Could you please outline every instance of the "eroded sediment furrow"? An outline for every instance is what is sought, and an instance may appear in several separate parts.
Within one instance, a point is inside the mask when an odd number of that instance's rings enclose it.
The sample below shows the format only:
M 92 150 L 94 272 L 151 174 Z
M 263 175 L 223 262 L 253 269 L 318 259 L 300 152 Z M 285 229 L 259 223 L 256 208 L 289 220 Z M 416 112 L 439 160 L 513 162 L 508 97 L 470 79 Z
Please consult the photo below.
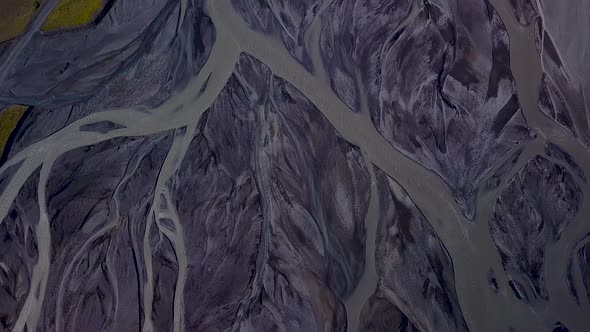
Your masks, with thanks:
M 344 302 L 347 310 L 347 331 L 351 332 L 359 331 L 359 323 L 361 320 L 361 312 L 365 304 L 377 289 L 378 278 L 377 274 L 376 261 L 377 234 L 379 230 L 379 195 L 374 167 L 370 162 L 369 158 L 365 155 L 364 157 L 367 163 L 367 168 L 369 172 L 371 181 L 370 203 L 365 220 L 365 265 L 362 277 L 359 281 L 354 290 Z
M 47 138 L 22 150 L 0 167 L 0 173 L 4 172 L 7 168 L 19 162 L 23 162 L 0 196 L 0 224 L 4 218 L 19 189 L 34 170 L 41 165 L 43 161 L 79 147 L 91 145 L 118 137 L 133 136 L 143 136 L 182 127 L 200 116 L 209 106 L 219 94 L 232 71 L 239 53 L 229 35 L 219 32 L 217 41 L 214 46 L 209 59 L 198 76 L 192 79 L 184 90 L 177 94 L 167 102 L 147 113 L 137 111 L 132 109 L 108 111 L 92 114 L 69 125 Z M 80 126 L 102 121 L 109 121 L 119 124 L 129 124 L 126 128 L 114 130 L 105 134 L 78 131 Z M 202 93 L 197 93 L 203 86 L 207 83 Z
M 255 274 L 252 280 L 252 284 L 250 293 L 239 307 L 234 324 L 233 330 L 238 330 L 241 322 L 246 318 L 248 310 L 252 307 L 254 302 L 260 299 L 263 287 L 264 274 L 268 267 L 268 261 L 270 256 L 271 240 L 270 236 L 273 213 L 270 190 L 264 188 L 270 188 L 271 184 L 269 177 L 269 161 L 263 152 L 264 144 L 265 130 L 264 113 L 269 99 L 258 95 L 255 87 L 249 87 L 243 77 L 237 72 L 236 76 L 242 86 L 248 88 L 252 93 L 251 97 L 253 102 L 257 104 L 256 117 L 256 126 L 254 157 L 254 161 L 256 176 L 256 183 L 260 198 L 260 205 L 262 212 L 262 223 L 260 233 L 259 247 L 256 259 L 256 265 Z
M 8 52 L 7 58 L 0 65 L 0 82 L 4 81 L 5 78 L 16 58 L 20 57 L 24 48 L 26 47 L 28 43 L 35 34 L 39 33 L 41 27 L 58 2 L 58 0 L 50 0 L 43 3 L 41 8 L 32 21 L 27 29 L 26 33 L 22 36 L 12 45 Z
M 118 196 L 121 186 L 125 185 L 133 175 L 139 166 L 141 160 L 147 155 L 143 153 L 139 156 L 135 157 L 133 156 L 127 165 L 124 176 L 117 185 L 111 197 L 112 206 L 109 203 L 109 220 L 105 225 L 84 242 L 80 249 L 73 258 L 67 265 L 63 273 L 58 292 L 57 298 L 56 308 L 55 327 L 57 331 L 63 330 L 63 317 L 64 297 L 66 281 L 75 265 L 86 252 L 93 241 L 108 233 L 112 228 L 116 227 L 120 222 L 120 201 Z M 115 312 L 119 308 L 118 291 L 115 296 Z M 111 278 L 115 284 L 113 289 L 118 289 L 116 276 Z
M 584 145 L 566 129 L 562 125 L 540 112 L 538 104 L 542 75 L 542 58 L 535 44 L 535 25 L 523 26 L 518 24 L 510 11 L 510 7 L 506 1 L 494 0 L 492 2 L 502 17 L 509 31 L 511 42 L 512 71 L 517 83 L 519 96 L 528 125 L 535 131 L 540 141 L 535 149 L 537 154 L 552 158 L 541 150 L 542 145 L 549 144 L 554 144 L 571 156 L 575 156 L 577 163 L 582 170 L 590 170 L 590 157 Z M 535 306 L 533 310 L 546 320 L 566 321 L 565 325 L 574 330 L 583 329 L 586 323 L 584 318 L 583 309 L 573 304 L 571 298 L 567 298 L 568 291 L 565 277 L 567 266 L 568 251 L 576 241 L 590 230 L 590 226 L 586 219 L 588 215 L 586 199 L 590 193 L 590 188 L 583 182 L 581 188 L 584 200 L 580 205 L 581 209 L 577 213 L 577 217 L 566 226 L 557 242 L 546 247 L 545 267 L 544 273 L 546 278 L 545 282 L 549 296 L 549 302 Z M 533 151 L 522 162 L 526 162 L 535 158 L 535 153 Z M 544 22 L 545 18 L 540 10 L 539 15 Z M 515 168 L 519 169 L 524 164 L 520 163 Z M 536 9 L 542 8 L 537 2 Z
M 347 108 L 323 82 L 319 82 L 291 57 L 277 41 L 252 32 L 234 12 L 228 1 L 220 0 L 210 4 L 209 14 L 216 25 L 230 28 L 242 49 L 268 65 L 273 73 L 285 79 L 298 88 L 326 117 L 330 122 L 348 141 L 366 151 L 372 163 L 400 182 L 410 195 L 425 212 L 450 252 L 452 258 L 457 260 L 456 269 L 456 277 L 462 279 L 457 281 L 459 297 L 461 300 L 468 299 L 467 303 L 461 303 L 463 308 L 467 308 L 471 311 L 480 307 L 480 298 L 460 296 L 464 293 L 469 294 L 477 285 L 471 278 L 473 266 L 472 262 L 476 261 L 468 241 L 464 238 L 465 230 L 460 226 L 462 222 L 461 214 L 448 189 L 440 179 L 394 149 L 378 134 L 370 121 L 364 116 L 348 111 Z M 491 331 L 497 326 L 504 327 L 495 318 L 485 315 L 485 310 L 476 318 L 482 318 L 478 325 L 489 326 Z M 470 320 L 467 314 L 466 320 Z
M 314 75 L 317 79 L 323 82 L 329 82 L 327 71 L 321 60 L 320 47 L 320 38 L 322 26 L 321 25 L 321 16 L 334 0 L 322 0 L 321 4 L 318 9 L 313 20 L 308 28 L 305 32 L 304 39 L 304 45 L 309 54 Z
M 590 147 L 590 102 L 588 96 L 590 92 L 590 81 L 587 76 L 590 71 L 590 39 L 588 34 L 578 32 L 588 30 L 588 22 L 587 17 L 590 10 L 589 2 L 576 0 L 570 1 L 568 6 L 563 6 L 553 1 L 539 0 L 531 2 L 535 3 L 540 19 L 537 19 L 535 26 L 536 32 L 537 51 L 540 55 L 542 68 L 541 92 L 538 104 L 541 111 L 573 135 L 586 147 Z
M 79 147 L 91 145 L 118 137 L 131 136 L 142 136 L 185 126 L 198 120 L 203 111 L 212 103 L 223 87 L 232 70 L 238 54 L 231 40 L 224 39 L 223 35 L 218 35 L 218 40 L 211 53 L 211 57 L 197 77 L 191 80 L 184 92 L 177 95 L 168 102 L 149 113 L 138 112 L 131 110 L 123 110 L 109 111 L 91 115 L 68 126 L 51 136 L 24 149 L 8 161 L 0 170 L 2 172 L 12 165 L 22 162 L 16 173 L 11 177 L 10 181 L 0 197 L 0 223 L 4 220 L 10 206 L 19 190 L 35 169 L 66 152 Z M 35 299 L 31 292 L 24 308 L 21 312 L 17 327 L 31 326 L 37 322 L 41 301 Z M 114 130 L 104 134 L 93 132 L 82 132 L 78 130 L 82 125 L 95 123 L 101 121 L 110 121 L 117 124 L 124 124 L 126 128 Z M 35 269 L 35 278 L 40 279 L 40 291 L 43 291 L 48 266 L 36 264 Z M 182 315 L 178 312 L 178 304 L 175 304 L 175 327 L 178 331 Z M 50 255 L 49 250 L 43 250 L 43 254 Z M 42 239 L 48 239 L 47 235 L 43 235 Z M 48 244 L 44 243 L 43 249 Z M 39 306 L 34 305 L 39 301 Z M 199 94 L 195 92 L 201 90 Z
M 183 308 L 183 297 L 184 283 L 186 279 L 186 270 L 187 266 L 186 257 L 186 252 L 184 242 L 184 233 L 178 233 L 182 231 L 182 227 L 174 207 L 171 203 L 169 190 L 166 186 L 183 161 L 195 132 L 197 123 L 200 117 L 195 117 L 183 133 L 176 133 L 172 145 L 160 170 L 154 191 L 154 198 L 146 221 L 146 225 L 143 242 L 143 255 L 145 260 L 145 264 L 147 279 L 144 288 L 144 318 L 143 331 L 149 332 L 154 331 L 152 319 L 153 291 L 154 287 L 153 280 L 152 257 L 152 250 L 150 242 L 150 235 L 154 220 L 159 229 L 170 239 L 174 247 L 178 262 L 179 268 L 175 292 L 174 315 L 174 331 L 180 331 L 182 326 Z M 162 196 L 165 197 L 168 215 L 175 226 L 175 231 L 168 230 L 164 227 L 161 227 L 159 222 Z
M 452 258 L 428 221 L 406 192 L 392 179 L 377 169 L 377 175 L 380 199 L 380 218 L 377 239 L 377 267 L 379 278 L 378 292 L 403 312 L 411 324 L 423 331 L 468 331 L 464 316 L 465 309 L 460 307 L 456 289 Z
M 32 331 L 36 330 L 38 322 L 42 309 L 49 272 L 51 252 L 51 238 L 47 205 L 46 189 L 49 173 L 55 159 L 45 161 L 41 169 L 38 185 L 39 220 L 35 230 L 35 236 L 37 241 L 38 251 L 38 259 L 33 268 L 28 296 L 22 308 L 14 327 L 14 331 L 21 331 L 28 330 Z
M 173 311 L 174 315 L 174 322 L 173 331 L 178 332 L 185 330 L 184 323 L 184 313 L 185 309 L 184 304 L 184 291 L 187 275 L 187 268 L 186 245 L 185 243 L 183 227 L 171 197 L 169 188 L 165 187 L 163 195 L 165 199 L 168 213 L 168 218 L 173 221 L 174 231 L 172 231 L 165 226 L 159 226 L 160 228 L 170 240 L 173 244 L 178 263 L 178 273 L 174 293 L 174 307 Z
M 440 176 L 450 188 L 467 219 L 473 219 L 476 190 L 484 175 L 496 160 L 526 139 L 528 129 L 522 115 L 516 94 L 514 81 L 510 74 L 508 40 L 506 30 L 494 8 L 487 1 L 472 1 L 459 4 L 453 0 L 422 2 L 398 0 L 387 3 L 341 0 L 324 16 L 325 28 L 322 37 L 322 54 L 325 64 L 330 70 L 332 87 L 340 98 L 356 112 L 364 96 L 367 100 L 372 122 L 378 131 L 393 146 L 407 156 Z
M 590 267 L 590 232 L 586 237 L 579 241 L 572 250 L 568 266 L 568 274 L 567 276 L 570 293 L 575 299 L 577 304 L 581 306 L 587 312 L 590 308 L 590 277 L 588 274 Z
M 342 133 L 352 142 L 360 146 L 365 146 L 361 140 L 355 139 L 355 137 L 367 135 L 361 121 L 353 120 L 347 114 L 346 117 L 349 123 L 354 124 L 360 133 L 351 134 L 347 129 L 343 119 L 345 115 L 334 112 L 332 116 L 329 110 L 335 108 L 346 109 L 339 100 L 334 100 L 330 99 L 330 105 L 325 101 L 321 100 L 331 96 L 329 91 L 322 91 L 321 96 L 316 92 L 322 89 L 312 83 L 313 79 L 306 80 L 306 74 L 302 71 L 293 72 L 296 65 L 285 66 L 284 64 L 290 60 L 286 58 L 276 56 L 280 53 L 278 46 L 274 48 L 273 56 L 265 56 L 265 53 L 270 53 L 268 47 L 263 51 L 252 47 L 254 43 L 250 40 L 256 39 L 257 36 L 246 37 L 248 31 L 244 29 L 237 29 L 236 33 L 240 36 L 239 40 L 246 44 L 249 52 L 270 66 L 274 73 L 284 77 L 301 89 L 304 94 L 310 98 L 338 129 Z M 497 254 L 490 240 L 489 233 L 484 227 L 487 222 L 479 224 L 484 224 L 478 232 L 471 232 L 464 236 L 469 238 L 468 242 L 472 243 L 465 246 L 465 250 L 461 252 L 455 248 L 461 246 L 456 236 L 466 232 L 460 228 L 454 233 L 456 237 L 444 236 L 453 232 L 444 230 L 444 228 L 454 228 L 448 225 L 450 220 L 461 220 L 456 211 L 451 210 L 446 217 L 444 212 L 441 217 L 440 207 L 435 217 L 430 218 L 436 224 L 436 221 L 441 219 L 447 221 L 446 225 L 435 225 L 442 230 L 439 234 L 443 234 L 443 241 L 450 249 L 453 258 L 458 263 L 455 268 L 457 272 L 456 277 L 465 281 L 464 282 L 458 281 L 459 288 L 458 293 L 467 294 L 471 293 L 467 289 L 475 290 L 476 289 L 483 290 L 488 288 L 485 278 L 489 268 L 480 267 L 477 272 L 471 271 L 477 266 L 472 263 L 478 260 L 474 258 L 469 258 L 468 252 L 475 252 L 478 248 L 479 240 L 485 240 L 484 243 L 488 243 L 485 257 L 493 258 L 495 262 L 499 262 Z M 518 322 L 524 326 L 528 325 L 527 321 L 534 321 L 540 315 L 531 312 L 525 305 L 519 304 L 515 304 L 515 310 L 501 302 L 515 303 L 514 299 L 505 300 L 497 299 L 496 295 L 491 295 L 484 301 L 486 309 L 495 308 L 499 308 L 500 312 L 492 317 L 501 317 L 503 313 L 513 313 L 503 317 L 511 317 L 512 320 L 516 321 L 514 325 L 518 325 Z M 565 132 L 557 125 L 551 122 L 540 120 L 537 117 L 533 119 L 532 127 L 536 129 L 540 128 L 540 135 L 549 136 L 554 133 L 558 134 L 557 140 L 561 145 L 568 146 L 572 143 L 576 146 L 576 142 L 572 141 L 572 137 Z M 481 298 L 475 296 L 481 292 L 471 292 L 472 299 L 466 299 L 470 295 L 460 296 L 462 302 L 467 303 L 473 303 L 473 305 L 461 305 L 467 312 L 473 314 L 473 321 L 482 322 L 492 319 L 485 310 L 476 310 L 483 307 L 475 303 L 482 303 Z M 427 200 L 421 201 L 420 196 L 424 196 L 424 191 L 420 192 L 421 186 L 412 184 L 403 184 L 404 188 L 408 188 L 409 191 L 415 191 L 417 187 L 419 192 L 409 194 L 413 197 L 418 197 L 419 202 L 418 206 L 427 206 L 438 200 L 430 200 L 429 204 Z M 518 87 L 522 94 L 526 94 L 527 90 L 531 91 L 523 80 L 522 73 L 517 78 Z M 501 329 L 506 327 L 500 322 L 490 322 L 490 324 L 483 323 L 478 326 L 487 326 L 491 331 L 495 325 Z M 530 101 L 524 100 L 525 111 L 527 115 L 534 112 L 534 108 L 531 110 Z M 413 170 L 402 175 L 396 176 L 395 172 L 389 172 L 395 174 L 393 178 L 404 178 L 406 174 L 412 173 L 415 175 L 417 171 Z M 261 41 L 257 43 L 268 45 L 275 42 L 271 40 Z M 518 53 L 518 40 L 515 40 L 516 47 L 512 49 L 513 54 Z M 481 285 L 475 286 L 472 279 L 474 275 L 480 280 L 477 282 Z M 231 22 L 235 25 L 239 22 L 239 18 L 232 17 Z M 500 10 L 499 12 L 503 19 L 506 17 L 506 12 Z M 522 39 L 526 37 L 525 33 L 519 32 Z M 433 214 L 432 209 L 425 209 L 429 214 Z M 291 72 L 287 72 L 280 68 L 289 68 Z M 523 57 L 513 57 L 521 62 Z M 530 320 L 524 319 L 521 317 L 529 317 L 532 315 Z M 403 161 L 403 157 L 399 157 L 398 162 Z M 222 5 L 224 2 L 217 2 L 216 5 Z M 434 181 L 427 181 L 432 184 L 438 182 Z M 529 53 L 523 53 L 526 55 L 535 50 L 531 49 Z M 556 303 L 552 308 L 559 307 Z M 465 319 L 470 320 L 469 314 Z M 308 88 L 310 86 L 314 86 L 314 89 Z M 535 157 L 532 152 L 530 157 Z M 229 10 L 229 6 L 223 8 Z M 370 133 L 372 128 L 368 126 Z M 375 163 L 375 157 L 371 158 Z M 547 308 L 547 312 L 552 311 Z M 579 317 L 574 319 L 579 321 Z M 332 105 L 338 105 L 336 108 Z M 530 119 L 525 115 L 528 121 Z M 577 143 L 577 147 L 581 146 Z
M 169 97 L 172 91 L 177 91 L 189 78 L 197 73 L 207 57 L 214 38 L 214 30 L 206 18 L 197 22 L 191 19 L 175 30 L 179 16 L 179 2 L 172 0 L 159 1 L 143 0 L 110 1 L 103 18 L 101 13 L 96 21 L 88 26 L 57 33 L 36 33 L 28 42 L 20 56 L 16 57 L 10 70 L 3 72 L 5 77 L 0 88 L 0 100 L 10 103 L 44 107 L 55 109 L 72 105 L 89 107 L 89 112 L 96 112 L 105 107 L 123 108 L 129 102 L 153 107 Z M 199 17 L 202 12 L 200 6 L 201 0 L 191 0 L 187 10 L 191 17 Z M 153 89 L 155 81 L 164 82 L 158 89 Z M 200 25 L 200 30 L 193 29 L 196 22 Z M 0 61 L 5 60 L 7 54 L 1 54 Z M 206 45 L 200 48 L 199 41 L 203 41 Z

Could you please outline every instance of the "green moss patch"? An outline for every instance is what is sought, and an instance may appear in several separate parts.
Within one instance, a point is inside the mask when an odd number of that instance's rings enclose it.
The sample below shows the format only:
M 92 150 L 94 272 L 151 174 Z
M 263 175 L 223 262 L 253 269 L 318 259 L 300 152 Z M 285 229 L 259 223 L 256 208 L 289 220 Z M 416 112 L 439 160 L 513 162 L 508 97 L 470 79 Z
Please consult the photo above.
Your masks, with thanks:
M 0 112 L 0 156 L 3 154 L 6 144 L 10 136 L 16 127 L 19 121 L 27 110 L 27 106 L 19 105 L 14 105 L 6 108 Z
M 92 23 L 105 6 L 107 0 L 60 0 L 47 19 L 42 28 L 43 31 L 51 31 L 83 26 Z
M 25 32 L 27 25 L 31 20 L 41 4 L 42 1 L 20 0 L 0 0 L 0 42 L 12 39 L 21 35 Z

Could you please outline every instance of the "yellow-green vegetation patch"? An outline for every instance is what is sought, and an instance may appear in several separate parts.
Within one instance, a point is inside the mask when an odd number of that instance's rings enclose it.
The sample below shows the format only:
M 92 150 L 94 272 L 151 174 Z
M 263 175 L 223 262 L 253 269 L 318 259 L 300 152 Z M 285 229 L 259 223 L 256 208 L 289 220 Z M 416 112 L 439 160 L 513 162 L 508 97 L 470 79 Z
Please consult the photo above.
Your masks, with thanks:
M 6 144 L 10 136 L 16 127 L 19 121 L 22 117 L 27 109 L 27 106 L 18 105 L 14 105 L 6 108 L 2 111 L 0 111 L 0 156 L 2 155 Z
M 27 24 L 29 23 L 40 6 L 42 1 L 26 0 L 0 0 L 0 42 L 2 42 L 19 36 L 25 32 Z
M 107 0 L 60 0 L 47 19 L 42 27 L 42 31 L 47 31 L 64 29 L 82 26 L 86 25 L 94 21 L 97 16 L 104 7 Z

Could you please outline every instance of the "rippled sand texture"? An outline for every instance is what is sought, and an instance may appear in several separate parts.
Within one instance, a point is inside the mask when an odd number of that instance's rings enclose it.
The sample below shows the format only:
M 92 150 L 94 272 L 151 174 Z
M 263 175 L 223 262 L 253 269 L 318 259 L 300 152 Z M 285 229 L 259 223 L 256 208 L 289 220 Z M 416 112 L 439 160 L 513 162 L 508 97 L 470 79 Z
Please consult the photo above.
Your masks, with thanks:
M 109 3 L 90 26 L 47 33 L 42 27 L 61 2 L 48 0 L 42 2 L 22 36 L 0 43 L 0 110 L 20 107 L 23 111 L 6 124 L 0 166 L 0 331 L 514 331 L 586 331 L 590 323 L 590 193 L 590 142 L 587 34 L 576 33 L 587 28 L 585 1 L 571 0 L 568 6 L 545 0 L 369 0 L 174 0 L 156 1 L 118 0 Z

